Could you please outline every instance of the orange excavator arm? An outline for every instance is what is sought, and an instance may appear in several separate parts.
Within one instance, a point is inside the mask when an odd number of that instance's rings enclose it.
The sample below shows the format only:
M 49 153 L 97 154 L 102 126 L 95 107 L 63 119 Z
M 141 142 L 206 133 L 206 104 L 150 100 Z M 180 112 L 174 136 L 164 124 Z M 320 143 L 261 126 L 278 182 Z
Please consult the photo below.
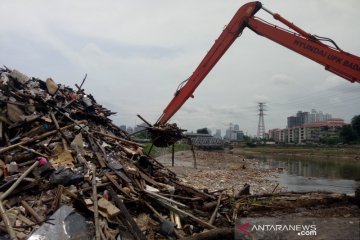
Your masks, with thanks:
M 158 120 L 155 125 L 160 126 L 166 123 L 181 107 L 186 102 L 189 97 L 192 97 L 195 90 L 231 45 L 246 27 L 252 30 L 259 35 L 267 38 L 304 56 L 324 66 L 326 70 L 330 71 L 351 82 L 360 82 L 360 59 L 359 57 L 343 51 L 330 39 L 311 35 L 282 17 L 278 14 L 275 14 L 263 7 L 260 2 L 251 2 L 242 6 L 237 12 L 193 73 L 183 86 L 177 90 L 174 97 L 167 106 Z M 261 9 L 263 9 L 275 18 L 295 31 L 296 32 L 292 32 L 266 22 L 253 16 Z M 325 40 L 333 43 L 334 47 L 324 44 Z

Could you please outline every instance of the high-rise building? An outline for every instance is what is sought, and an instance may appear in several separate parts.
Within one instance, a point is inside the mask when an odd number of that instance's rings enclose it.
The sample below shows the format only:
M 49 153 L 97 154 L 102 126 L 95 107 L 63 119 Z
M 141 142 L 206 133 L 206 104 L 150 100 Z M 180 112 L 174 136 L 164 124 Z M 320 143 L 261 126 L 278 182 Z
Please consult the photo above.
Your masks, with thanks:
M 130 133 L 130 134 L 134 132 L 133 128 L 129 126 L 127 128 L 127 132 Z
M 226 129 L 226 133 L 224 137 L 224 138 L 229 140 L 232 141 L 242 141 L 244 136 L 244 135 L 243 131 L 241 131 L 238 124 L 234 124 L 230 123 L 228 129 Z
M 296 115 L 296 126 L 300 126 L 309 121 L 309 113 L 307 112 L 298 111 Z
M 314 109 L 312 109 L 310 114 L 309 115 L 309 121 L 307 122 L 311 123 L 318 122 L 322 122 L 330 120 L 332 117 L 332 115 L 327 113 L 324 114 L 322 111 L 318 111 Z
M 294 116 L 289 116 L 291 117 L 287 117 L 287 128 L 292 128 L 296 126 L 296 117 Z
M 306 112 L 298 111 L 295 116 L 289 116 L 287 119 L 287 128 L 292 128 L 297 126 L 301 126 L 306 123 L 324 122 L 327 121 L 332 118 L 332 115 L 327 113 L 325 114 L 321 111 L 317 111 L 314 109 L 312 109 L 310 113 L 308 112 Z
M 220 129 L 216 129 L 216 132 L 214 136 L 216 138 L 221 138 L 221 130 Z
M 226 129 L 226 132 L 224 138 L 226 139 L 230 139 L 230 133 L 231 133 L 230 129 Z

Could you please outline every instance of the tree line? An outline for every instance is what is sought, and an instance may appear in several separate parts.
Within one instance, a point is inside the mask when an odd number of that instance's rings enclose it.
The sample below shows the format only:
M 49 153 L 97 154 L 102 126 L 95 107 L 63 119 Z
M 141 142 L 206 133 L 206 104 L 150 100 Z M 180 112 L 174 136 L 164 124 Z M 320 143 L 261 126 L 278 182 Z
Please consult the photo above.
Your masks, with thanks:
M 360 143 L 360 115 L 357 115 L 353 117 L 351 121 L 351 124 L 343 126 L 340 133 L 340 137 L 343 143 L 349 144 L 353 144 Z

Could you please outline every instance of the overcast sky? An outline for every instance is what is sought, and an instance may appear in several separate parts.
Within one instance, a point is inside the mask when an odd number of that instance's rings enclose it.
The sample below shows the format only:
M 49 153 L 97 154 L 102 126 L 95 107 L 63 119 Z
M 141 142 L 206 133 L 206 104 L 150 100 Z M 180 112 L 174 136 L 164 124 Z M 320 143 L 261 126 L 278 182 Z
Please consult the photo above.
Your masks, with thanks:
M 75 83 L 80 84 L 85 74 L 89 74 L 84 86 L 86 92 L 92 94 L 99 103 L 118 114 L 113 117 L 115 123 L 133 126 L 142 122 L 135 115 L 139 114 L 151 122 L 155 122 L 172 97 L 179 83 L 190 76 L 239 7 L 248 2 L 237 0 L 184 0 L 180 1 L 166 0 L 47 1 L 43 0 L 22 1 L 18 0 L 1 0 L 0 5 L 0 64 L 44 80 L 50 76 L 58 83 L 74 87 Z M 286 127 L 286 117 L 295 114 L 298 110 L 307 111 L 318 109 L 349 122 L 353 116 L 360 113 L 360 83 L 351 83 L 324 70 L 322 66 L 254 33 L 246 28 L 242 35 L 235 42 L 195 92 L 195 98 L 188 101 L 171 120 L 187 130 L 194 130 L 205 127 L 224 130 L 230 122 L 238 124 L 243 131 L 249 134 L 256 134 L 258 122 L 257 102 L 264 100 L 267 104 L 265 129 Z M 360 57 L 360 0 L 305 0 L 301 1 L 277 0 L 263 0 L 264 7 L 276 12 L 310 33 L 332 38 L 344 50 Z M 278 25 L 284 26 L 260 9 L 257 16 Z

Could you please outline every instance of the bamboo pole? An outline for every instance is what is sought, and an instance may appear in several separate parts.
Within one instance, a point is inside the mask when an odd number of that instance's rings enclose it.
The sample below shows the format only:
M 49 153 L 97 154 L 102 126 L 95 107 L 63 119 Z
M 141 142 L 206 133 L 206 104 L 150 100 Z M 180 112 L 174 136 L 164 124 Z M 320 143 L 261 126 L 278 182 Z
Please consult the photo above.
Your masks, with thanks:
M 216 207 L 208 223 L 211 224 L 213 224 L 216 218 L 217 213 L 221 202 L 222 194 L 223 193 L 221 193 L 218 199 Z
M 96 168 L 94 165 L 92 168 L 93 175 L 92 178 L 92 183 L 93 199 L 94 213 L 95 231 L 95 238 L 96 240 L 100 240 L 100 230 L 101 232 L 99 221 L 98 203 L 97 196 L 96 179 Z
M 17 238 L 14 230 L 11 225 L 11 223 L 6 213 L 5 209 L 1 200 L 0 201 L 0 214 L 3 220 L 7 231 L 10 236 L 10 239 L 12 240 L 16 240 L 19 238 Z

